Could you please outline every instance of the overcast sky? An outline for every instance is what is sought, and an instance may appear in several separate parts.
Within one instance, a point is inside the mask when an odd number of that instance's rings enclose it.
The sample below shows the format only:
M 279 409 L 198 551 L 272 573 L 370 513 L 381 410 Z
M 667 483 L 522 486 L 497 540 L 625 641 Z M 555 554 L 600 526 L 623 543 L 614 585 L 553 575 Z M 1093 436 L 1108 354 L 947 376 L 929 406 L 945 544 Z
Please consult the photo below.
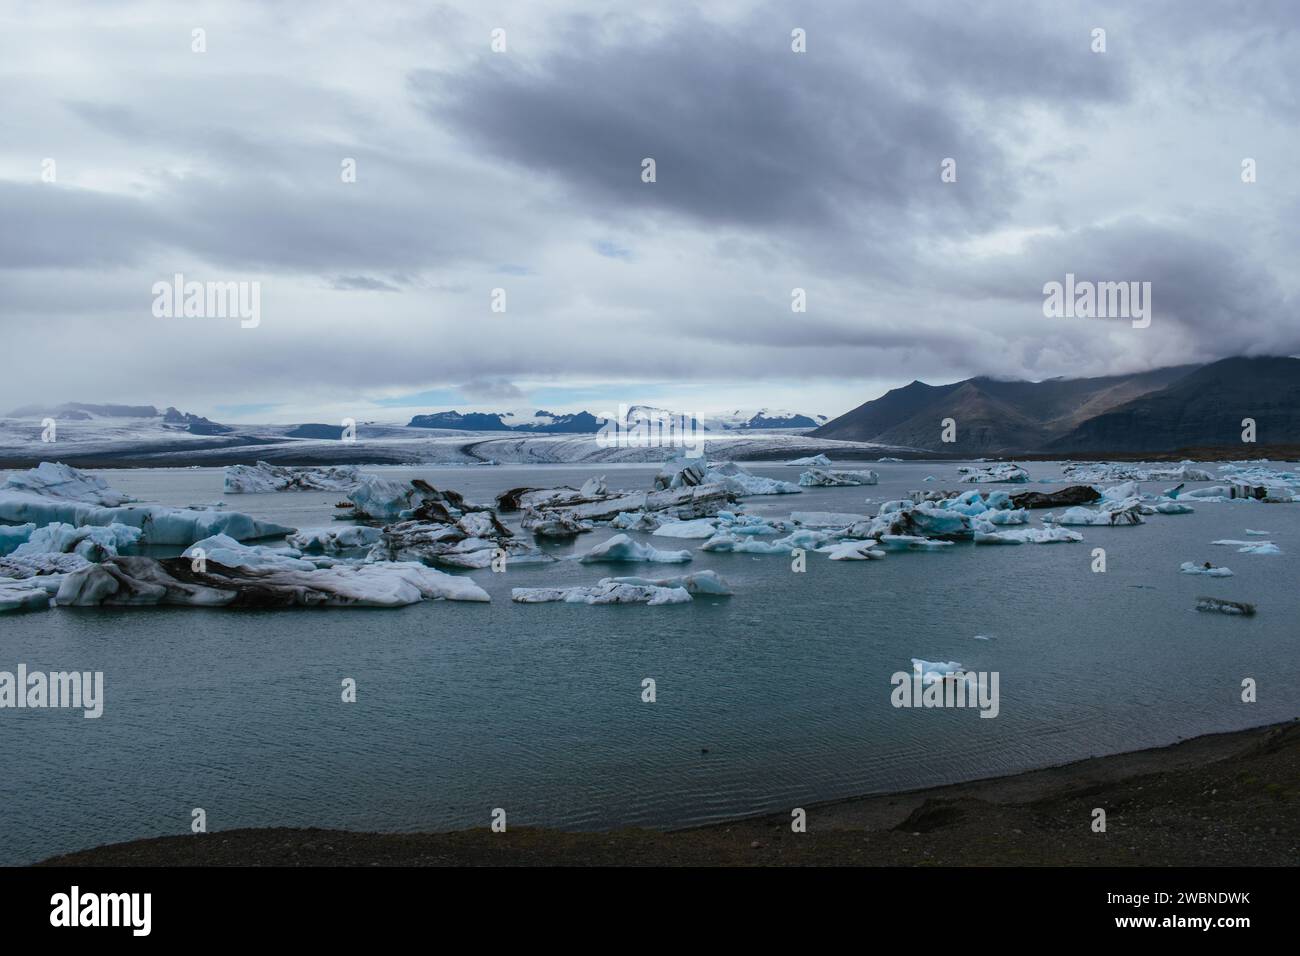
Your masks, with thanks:
M 914 378 L 939 384 L 977 374 L 1037 378 L 1122 372 L 1242 354 L 1300 353 L 1296 266 L 1300 252 L 1300 5 L 1293 2 L 939 3 L 558 2 L 358 3 L 9 3 L 0 4 L 0 311 L 5 355 L 0 411 L 31 402 L 104 401 L 169 404 L 230 421 L 393 419 L 436 408 L 610 409 L 643 401 L 699 413 L 764 406 L 835 415 Z M 1152 323 L 1043 317 L 1043 285 L 1069 273 L 1095 280 L 1152 282 Z M 261 324 L 243 329 L 236 318 L 155 318 L 153 285 L 178 273 L 188 280 L 260 282 Z M 941 182 L 941 161 L 956 159 L 957 182 Z M 807 312 L 791 312 L 793 288 L 806 289 Z M 656 160 L 656 183 L 642 182 L 643 158 Z M 1256 160 L 1257 182 L 1242 183 L 1244 158 Z M 806 30 L 806 53 L 791 51 L 793 29 Z M 495 288 L 506 290 L 506 312 L 490 310 Z M 1106 52 L 1093 52 L 1093 28 L 1105 29 Z M 492 30 L 505 30 L 506 52 L 492 51 Z M 193 52 L 195 28 L 205 30 L 206 52 Z M 356 182 L 340 175 L 347 158 L 356 160 Z

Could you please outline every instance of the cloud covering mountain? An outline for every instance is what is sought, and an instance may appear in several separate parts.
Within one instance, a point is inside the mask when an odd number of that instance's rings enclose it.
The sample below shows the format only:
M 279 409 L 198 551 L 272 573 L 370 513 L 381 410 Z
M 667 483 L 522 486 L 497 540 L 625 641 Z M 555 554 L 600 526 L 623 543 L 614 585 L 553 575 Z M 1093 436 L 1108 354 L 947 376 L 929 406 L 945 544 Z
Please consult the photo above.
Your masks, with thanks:
M 356 8 L 229 3 L 192 12 L 162 3 L 68 4 L 0 15 L 5 135 L 0 138 L 0 315 L 9 354 L 24 356 L 0 377 L 0 406 L 158 394 L 220 421 L 229 407 L 277 407 L 280 420 L 331 421 L 415 396 L 408 408 L 532 405 L 564 412 L 637 401 L 706 413 L 772 404 L 837 412 L 906 382 L 1126 374 L 1226 357 L 1300 352 L 1296 272 L 1300 187 L 1289 173 L 1300 110 L 1300 8 L 1275 0 L 1236 9 L 1208 1 L 992 3 L 967 16 L 946 3 L 666 4 L 531 2 L 418 6 L 379 2 Z M 1146 330 L 1118 320 L 1044 318 L 1042 286 L 1070 272 L 1087 279 L 1151 281 L 1155 316 Z M 262 321 L 252 329 L 231 320 L 153 317 L 150 288 L 179 272 L 200 281 L 260 281 Z M 957 182 L 940 182 L 940 160 L 956 159 Z M 808 312 L 791 312 L 791 289 L 807 290 Z M 656 183 L 640 181 L 642 158 L 656 159 Z M 807 53 L 791 52 L 790 31 L 806 30 Z M 1257 161 L 1258 182 L 1242 183 L 1242 159 Z M 506 29 L 507 52 L 490 50 L 494 28 Z M 505 314 L 489 309 L 496 288 L 509 295 Z M 1096 27 L 1106 29 L 1106 53 L 1089 49 Z M 193 29 L 205 29 L 206 53 L 191 52 Z M 355 160 L 356 182 L 340 176 L 345 159 Z

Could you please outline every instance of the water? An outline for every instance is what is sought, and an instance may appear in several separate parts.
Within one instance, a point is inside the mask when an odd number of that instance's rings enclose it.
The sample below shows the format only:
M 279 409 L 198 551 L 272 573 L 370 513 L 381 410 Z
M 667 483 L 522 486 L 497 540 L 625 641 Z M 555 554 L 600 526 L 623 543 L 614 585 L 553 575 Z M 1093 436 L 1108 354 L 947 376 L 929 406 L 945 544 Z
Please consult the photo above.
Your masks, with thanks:
M 1011 547 L 956 546 L 939 553 L 892 554 L 881 562 L 832 562 L 810 553 L 806 573 L 794 574 L 786 557 L 697 553 L 689 569 L 714 568 L 732 583 L 736 596 L 667 607 L 512 604 L 511 586 L 590 583 L 607 574 L 681 574 L 681 566 L 553 564 L 471 574 L 492 596 L 492 604 L 427 603 L 398 610 L 69 609 L 0 617 L 0 669 L 103 670 L 108 699 L 98 721 L 71 711 L 0 711 L 0 863 L 15 864 L 107 842 L 189 832 L 192 808 L 203 807 L 211 831 L 246 826 L 311 826 L 404 831 L 483 826 L 500 806 L 511 824 L 584 828 L 690 825 L 850 796 L 991 776 L 1296 717 L 1300 673 L 1294 630 L 1300 606 L 1300 505 L 1198 504 L 1192 516 L 1152 516 L 1143 527 L 1082 528 L 1086 543 Z M 1001 715 L 982 720 L 975 710 L 909 710 L 890 707 L 890 674 L 909 668 L 912 656 L 1001 672 Z M 608 474 L 611 487 L 648 488 L 654 467 L 507 466 L 492 468 L 377 469 L 395 477 L 417 475 L 485 502 L 509 486 L 578 484 L 593 473 Z M 956 463 L 884 463 L 881 485 L 746 499 L 745 509 L 775 516 L 798 510 L 867 511 L 914 488 L 956 488 Z M 179 505 L 220 500 L 220 469 L 104 472 L 111 484 L 144 499 Z M 301 527 L 330 523 L 337 492 L 228 496 L 229 507 Z M 1282 556 L 1244 556 L 1209 541 L 1245 537 L 1246 527 L 1273 531 Z M 1193 611 L 1199 593 L 1257 602 L 1261 613 L 1248 620 Z M 1220 581 L 1177 573 L 1184 559 L 1229 565 L 1237 575 Z M 584 551 L 611 533 L 600 530 L 554 552 Z M 800 469 L 753 465 L 755 473 L 793 480 Z M 1244 677 L 1258 680 L 1259 702 L 1239 701 Z M 1091 573 L 1092 548 L 1107 549 L 1108 573 Z M 342 704 L 340 681 L 355 678 L 359 702 Z M 657 703 L 639 700 L 645 676 L 657 680 Z M 701 543 L 635 535 L 666 549 Z M 1034 477 L 1060 474 L 1056 465 L 1034 464 Z

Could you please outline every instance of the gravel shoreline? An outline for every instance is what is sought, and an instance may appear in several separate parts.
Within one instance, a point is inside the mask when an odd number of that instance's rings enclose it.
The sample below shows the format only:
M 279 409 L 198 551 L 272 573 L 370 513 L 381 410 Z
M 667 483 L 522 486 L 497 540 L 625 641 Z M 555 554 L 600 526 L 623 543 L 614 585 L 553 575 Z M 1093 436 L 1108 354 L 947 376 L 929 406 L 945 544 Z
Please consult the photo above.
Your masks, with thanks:
M 37 866 L 262 866 L 849 865 L 1294 866 L 1300 856 L 1300 720 L 1281 724 L 1190 739 L 1171 746 L 1101 757 L 1036 771 L 910 792 L 867 796 L 807 807 L 807 832 L 792 833 L 790 814 L 771 815 L 670 832 L 635 829 L 580 833 L 519 826 L 499 835 L 485 828 L 437 833 L 393 834 L 314 829 L 245 829 L 131 841 L 54 857 Z M 1106 833 L 1092 831 L 1094 808 L 1106 810 Z

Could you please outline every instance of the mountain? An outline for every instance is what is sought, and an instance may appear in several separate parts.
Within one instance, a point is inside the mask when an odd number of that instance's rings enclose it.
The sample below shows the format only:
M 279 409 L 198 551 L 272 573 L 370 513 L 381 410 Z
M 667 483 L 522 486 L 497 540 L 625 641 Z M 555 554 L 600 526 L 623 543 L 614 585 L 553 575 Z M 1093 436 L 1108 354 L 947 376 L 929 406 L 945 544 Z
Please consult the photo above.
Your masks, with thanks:
M 27 406 L 12 410 L 6 417 L 17 419 L 37 419 L 52 418 L 58 421 L 90 422 L 99 419 L 123 419 L 136 420 L 159 419 L 159 425 L 176 430 L 183 430 L 196 435 L 219 435 L 231 432 L 232 428 L 191 413 L 184 413 L 171 406 L 162 411 L 151 405 L 140 406 L 113 404 L 66 403 L 53 407 Z
M 829 419 L 823 415 L 812 416 L 800 413 L 783 410 L 764 409 L 753 412 L 738 410 L 726 416 L 719 417 L 716 421 L 724 430 L 774 429 L 805 428 L 810 430 L 826 423 Z
M 543 434 L 558 433 L 588 434 L 597 432 L 604 421 L 585 411 L 574 414 L 555 415 L 543 410 L 539 410 L 529 417 L 523 417 L 510 413 L 471 412 L 463 414 L 453 411 L 413 416 L 407 427 L 449 429 L 479 431 L 508 431 Z
M 484 431 L 505 431 L 533 434 L 590 434 L 598 432 L 608 419 L 585 411 L 572 414 L 558 414 L 544 410 L 537 410 L 530 415 L 511 412 L 442 412 L 418 415 L 411 418 L 408 427 Z M 812 416 L 794 412 L 764 409 L 754 412 L 738 411 L 715 418 L 699 418 L 648 405 L 633 405 L 624 412 L 627 422 L 644 421 L 677 421 L 685 419 L 690 427 L 702 427 L 707 430 L 740 431 L 760 429 L 812 429 L 827 422 L 826 416 Z
M 1244 455 L 1250 446 L 1242 443 L 1243 419 L 1254 419 L 1258 445 L 1300 445 L 1300 359 L 1284 357 L 1228 358 L 1199 368 L 1164 389 L 1136 398 L 1089 418 L 1045 447 L 1047 451 L 1094 452 L 1134 452 L 1242 445 Z
M 1041 382 L 1009 381 L 978 377 L 938 387 L 915 381 L 862 405 L 811 432 L 809 437 L 893 444 L 955 455 L 981 456 L 1022 453 L 1044 449 L 1098 415 L 1171 386 L 1198 370 L 1199 366 L 1181 366 L 1128 375 L 1075 379 L 1056 378 Z M 956 442 L 941 442 L 942 422 L 949 417 L 956 422 Z

